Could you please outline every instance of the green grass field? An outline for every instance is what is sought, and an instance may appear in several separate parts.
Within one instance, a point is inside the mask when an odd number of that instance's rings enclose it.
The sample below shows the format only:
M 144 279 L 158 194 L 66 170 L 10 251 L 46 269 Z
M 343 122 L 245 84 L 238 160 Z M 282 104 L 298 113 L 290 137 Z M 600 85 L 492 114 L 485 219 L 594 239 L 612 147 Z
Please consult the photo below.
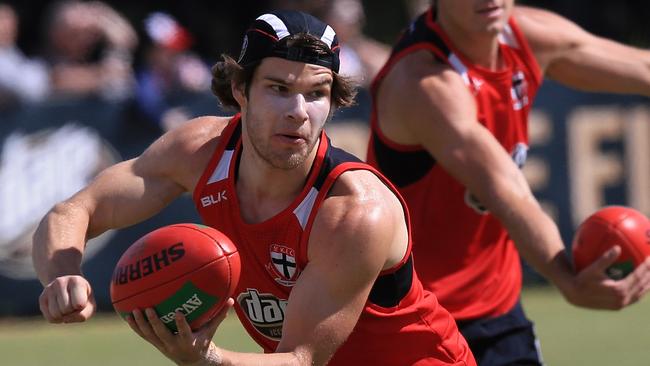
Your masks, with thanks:
M 646 298 L 622 311 L 614 312 L 581 309 L 568 304 L 556 290 L 546 289 L 525 290 L 523 297 L 524 306 L 529 316 L 535 323 L 545 362 L 549 365 L 604 366 L 643 366 L 650 365 L 650 299 Z
M 523 301 L 530 317 L 535 321 L 546 363 L 550 365 L 629 366 L 650 365 L 650 325 L 648 321 L 650 310 L 650 300 L 646 299 L 621 312 L 594 311 L 579 309 L 567 304 L 554 289 L 528 289 L 524 292 Z M 106 314 L 95 317 L 87 324 L 69 325 L 51 325 L 40 319 L 0 320 L 0 365 L 5 366 L 114 366 L 136 366 L 171 365 L 172 363 L 157 353 L 155 349 L 132 332 L 125 323 L 116 316 Z M 258 352 L 259 348 L 249 340 L 233 313 L 222 325 L 216 337 L 217 344 L 233 350 Z

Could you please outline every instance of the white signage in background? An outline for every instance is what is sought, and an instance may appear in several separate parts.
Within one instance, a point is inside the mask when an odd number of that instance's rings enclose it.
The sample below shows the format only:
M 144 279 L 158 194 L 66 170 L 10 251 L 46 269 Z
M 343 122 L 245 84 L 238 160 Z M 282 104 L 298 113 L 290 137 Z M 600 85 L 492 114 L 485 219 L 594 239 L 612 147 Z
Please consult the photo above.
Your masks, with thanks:
M 628 200 L 636 208 L 650 216 L 650 110 L 645 107 L 639 107 L 629 111 L 626 115 L 626 126 L 623 137 L 627 144 L 626 149 L 625 160 L 629 182 L 627 189 Z
M 582 222 L 585 218 L 606 204 L 605 199 L 605 192 L 607 188 L 623 184 L 627 193 L 627 202 L 620 203 L 637 209 L 646 214 L 650 213 L 650 111 L 642 108 L 596 107 L 579 107 L 567 117 L 568 139 L 567 143 L 571 206 L 575 226 Z M 607 143 L 622 143 L 623 147 L 622 156 L 617 149 L 609 151 L 602 147 Z
M 31 262 L 31 246 L 33 233 L 40 220 L 54 204 L 72 195 L 83 187 L 102 169 L 118 161 L 117 153 L 92 129 L 74 124 L 67 124 L 59 128 L 45 130 L 28 135 L 17 132 L 11 134 L 5 139 L 0 158 L 0 273 L 11 278 L 33 278 L 34 274 Z M 85 258 L 92 256 L 112 234 L 108 233 L 95 239 L 98 243 L 89 246 Z
M 529 155 L 522 170 L 531 188 L 534 192 L 548 190 L 551 180 L 551 172 L 553 168 L 548 156 L 538 155 Z M 530 114 L 529 121 L 529 143 L 531 148 L 541 147 L 551 143 L 555 133 L 552 119 L 549 114 L 541 110 L 533 109 Z M 550 200 L 539 199 L 539 202 L 544 211 L 555 221 L 559 222 L 559 211 L 557 203 Z M 561 169 L 557 165 L 555 169 Z

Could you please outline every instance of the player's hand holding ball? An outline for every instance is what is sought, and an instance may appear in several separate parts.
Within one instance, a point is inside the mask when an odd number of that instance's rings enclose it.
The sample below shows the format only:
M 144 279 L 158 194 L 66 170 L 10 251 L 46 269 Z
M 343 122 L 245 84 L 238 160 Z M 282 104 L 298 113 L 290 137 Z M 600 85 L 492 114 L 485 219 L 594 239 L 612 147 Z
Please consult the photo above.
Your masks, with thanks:
M 218 230 L 205 226 L 193 224 L 176 224 L 163 227 L 146 234 L 127 249 L 116 265 L 110 286 L 111 300 L 116 311 L 124 317 L 137 309 L 143 311 L 148 308 L 153 308 L 160 319 L 171 331 L 178 331 L 174 319 L 177 312 L 182 313 L 194 331 L 217 315 L 232 294 L 239 280 L 240 268 L 240 261 L 237 249 L 230 239 Z
M 620 206 L 609 206 L 598 211 L 587 218 L 579 227 L 573 242 L 573 252 L 574 264 L 577 271 L 581 271 L 617 244 L 621 249 L 621 253 L 613 264 L 605 271 L 611 279 L 621 279 L 626 277 L 650 255 L 650 223 L 646 217 L 638 211 L 631 208 Z
M 216 330 L 234 303 L 231 297 L 239 280 L 240 268 L 239 253 L 230 239 L 219 231 L 206 226 L 191 224 L 175 224 L 158 229 L 144 236 L 129 247 L 120 259 L 114 271 L 111 286 L 111 297 L 115 310 L 124 317 L 135 332 L 157 348 L 166 356 L 178 364 L 189 364 L 217 357 L 218 350 L 211 341 Z
M 576 305 L 594 308 L 620 309 L 640 299 L 650 288 L 650 227 L 650 222 L 643 214 L 629 207 L 617 206 L 609 206 L 595 212 L 580 225 L 573 240 L 573 262 L 577 275 L 577 290 L 569 300 Z

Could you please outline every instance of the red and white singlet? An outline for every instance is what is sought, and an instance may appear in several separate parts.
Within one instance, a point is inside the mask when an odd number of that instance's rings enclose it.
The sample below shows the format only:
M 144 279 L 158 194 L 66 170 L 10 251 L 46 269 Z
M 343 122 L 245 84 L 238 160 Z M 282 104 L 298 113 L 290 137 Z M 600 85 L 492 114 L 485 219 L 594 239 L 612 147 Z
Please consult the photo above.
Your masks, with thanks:
M 267 352 L 274 352 L 281 338 L 284 314 L 292 288 L 307 265 L 307 248 L 312 224 L 319 208 L 337 178 L 345 171 L 360 169 L 372 171 L 390 188 L 396 192 L 389 182 L 373 168 L 345 152 L 332 146 L 324 132 L 321 136 L 317 154 L 303 190 L 290 206 L 275 216 L 261 223 L 249 224 L 242 220 L 235 188 L 237 167 L 241 150 L 241 125 L 239 116 L 235 116 L 223 132 L 221 139 L 194 192 L 194 202 L 204 222 L 228 235 L 236 245 L 240 253 L 242 273 L 235 293 L 236 301 L 235 308 L 240 320 L 252 338 Z M 404 259 L 393 268 L 381 272 L 372 289 L 369 298 L 351 335 L 335 354 L 329 365 L 476 365 L 465 341 L 460 334 L 451 315 L 438 304 L 434 295 L 424 290 L 414 271 L 409 247 Z
M 501 223 L 482 207 L 466 188 L 448 174 L 422 146 L 408 146 L 395 143 L 379 130 L 375 105 L 371 119 L 371 134 L 368 151 L 368 161 L 396 185 L 407 203 L 411 216 L 416 270 L 426 289 L 433 291 L 443 306 L 459 321 L 501 315 L 510 310 L 518 300 L 521 288 L 521 267 L 517 250 Z M 448 65 L 458 73 L 475 97 L 478 109 L 477 120 L 491 132 L 521 168 L 526 159 L 528 144 L 527 120 L 533 99 L 542 81 L 541 71 L 526 41 L 512 18 L 499 37 L 500 48 L 506 67 L 499 71 L 494 72 L 473 64 L 457 51 L 435 19 L 431 8 L 411 24 L 395 47 L 389 60 L 374 81 L 371 92 L 375 103 L 378 89 L 384 77 L 398 61 L 408 54 L 420 50 L 428 50 L 440 62 Z

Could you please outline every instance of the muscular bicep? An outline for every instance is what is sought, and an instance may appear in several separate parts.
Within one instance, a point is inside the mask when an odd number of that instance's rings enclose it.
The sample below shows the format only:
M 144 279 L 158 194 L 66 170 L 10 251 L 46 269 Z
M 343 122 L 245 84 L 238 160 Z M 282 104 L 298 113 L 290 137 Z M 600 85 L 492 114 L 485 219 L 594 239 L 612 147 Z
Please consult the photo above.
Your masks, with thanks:
M 120 163 L 104 171 L 85 189 L 72 198 L 85 207 L 90 215 L 89 235 L 92 236 L 110 228 L 119 228 L 135 224 L 150 217 L 162 209 L 182 193 L 193 189 L 194 185 L 218 142 L 219 135 L 227 123 L 228 118 L 202 117 L 184 123 L 182 128 L 175 129 L 160 137 L 137 158 Z
M 569 20 L 558 15 L 544 10 L 523 7 L 516 10 L 515 16 L 534 53 L 546 75 L 550 78 L 574 88 L 587 91 L 600 91 L 626 93 L 636 93 L 650 95 L 650 52 L 629 46 L 591 34 Z
M 108 229 L 125 227 L 143 221 L 158 212 L 184 191 L 182 188 L 169 177 L 161 172 L 156 171 L 155 167 L 147 165 L 147 158 L 140 157 L 117 164 L 103 171 L 96 178 L 89 186 L 74 196 L 71 200 L 82 202 L 89 212 L 90 217 L 88 233 L 91 237 Z
M 283 337 L 277 351 L 292 351 L 308 364 L 322 365 L 327 362 L 352 331 L 362 311 L 373 284 L 385 261 L 388 248 L 387 242 L 392 235 L 388 224 L 380 225 L 387 222 L 382 208 L 373 204 L 365 204 L 338 218 L 338 213 L 327 212 L 327 217 L 317 218 L 316 232 L 312 232 L 309 244 L 309 262 L 292 292 L 288 302 L 286 316 L 283 326 Z M 319 215 L 326 215 L 320 208 Z M 340 224 L 331 224 L 333 220 Z

